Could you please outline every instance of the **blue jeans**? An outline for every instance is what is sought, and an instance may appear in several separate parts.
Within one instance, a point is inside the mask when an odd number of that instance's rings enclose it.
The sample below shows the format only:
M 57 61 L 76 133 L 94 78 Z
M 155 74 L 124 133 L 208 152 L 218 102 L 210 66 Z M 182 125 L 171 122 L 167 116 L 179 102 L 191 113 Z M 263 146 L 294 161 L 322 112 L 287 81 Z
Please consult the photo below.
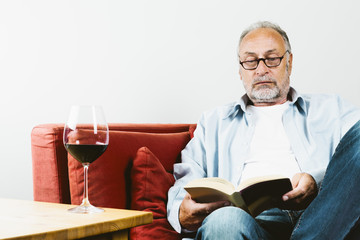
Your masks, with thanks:
M 288 211 L 277 209 L 271 209 L 264 212 L 254 219 L 248 214 L 239 208 L 229 207 L 220 208 L 209 215 L 203 222 L 197 233 L 196 239 L 261 239 L 265 240 L 278 239 L 309 240 L 313 239 L 320 240 L 334 239 L 338 240 L 345 239 L 347 235 L 349 239 L 360 239 L 359 223 L 357 224 L 360 214 L 360 120 L 351 128 L 341 140 L 329 164 L 318 195 L 304 212 Z
M 360 120 L 347 132 L 338 145 L 332 158 L 328 166 L 319 194 L 304 212 L 298 221 L 297 225 L 294 230 L 291 239 L 295 240 L 306 239 L 344 239 L 355 225 L 359 218 L 360 214 L 360 124 Z M 352 238 L 355 239 L 360 239 L 360 234 Z
M 300 214 L 301 213 L 287 211 L 278 209 L 272 209 L 265 211 L 259 215 L 255 219 L 250 215 L 241 209 L 236 207 L 224 207 L 216 210 L 206 217 L 197 233 L 196 239 L 234 239 L 238 240 L 242 239 L 257 240 L 266 240 L 271 239 L 276 240 L 289 239 L 290 236 Z

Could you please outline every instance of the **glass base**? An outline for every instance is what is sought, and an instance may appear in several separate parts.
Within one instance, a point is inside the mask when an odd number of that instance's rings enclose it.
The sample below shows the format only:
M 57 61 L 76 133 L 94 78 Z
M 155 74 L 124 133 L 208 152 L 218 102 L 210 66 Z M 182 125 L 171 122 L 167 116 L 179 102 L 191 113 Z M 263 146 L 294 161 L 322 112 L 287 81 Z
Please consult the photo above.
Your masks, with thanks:
M 87 214 L 94 213 L 99 213 L 104 212 L 104 209 L 98 208 L 91 205 L 82 205 L 75 207 L 67 210 L 70 212 L 75 213 Z

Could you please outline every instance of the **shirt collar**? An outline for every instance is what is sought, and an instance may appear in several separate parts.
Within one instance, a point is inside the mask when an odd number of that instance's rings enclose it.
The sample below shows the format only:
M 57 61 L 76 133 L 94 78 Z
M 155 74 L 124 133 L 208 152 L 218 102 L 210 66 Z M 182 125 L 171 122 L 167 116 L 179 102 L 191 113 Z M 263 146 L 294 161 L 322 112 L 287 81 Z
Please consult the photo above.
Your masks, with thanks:
M 231 117 L 235 117 L 238 113 L 242 114 L 246 112 L 246 106 L 250 104 L 250 100 L 246 93 L 240 99 L 239 101 L 234 103 L 228 110 L 228 111 L 224 112 L 223 118 L 225 119 Z M 289 103 L 290 101 L 290 106 L 293 105 L 297 106 L 300 112 L 303 112 L 306 116 L 307 114 L 307 108 L 306 103 L 303 97 L 299 94 L 297 92 L 294 88 L 290 87 L 289 94 L 290 98 Z

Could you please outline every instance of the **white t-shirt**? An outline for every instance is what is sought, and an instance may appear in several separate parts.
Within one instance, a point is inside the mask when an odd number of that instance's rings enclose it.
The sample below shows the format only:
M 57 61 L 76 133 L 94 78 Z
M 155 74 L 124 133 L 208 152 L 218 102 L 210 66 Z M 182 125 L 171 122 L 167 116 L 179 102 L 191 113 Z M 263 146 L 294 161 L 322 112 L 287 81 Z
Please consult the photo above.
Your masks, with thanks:
M 247 159 L 246 159 L 242 175 L 241 181 L 254 177 L 269 175 L 275 175 L 280 174 L 291 179 L 295 173 L 302 172 L 297 162 L 294 154 L 292 150 L 282 122 L 282 117 L 285 110 L 289 107 L 289 102 L 283 103 L 285 104 L 263 107 L 257 107 L 250 105 L 247 107 L 247 111 L 254 116 L 253 117 L 255 126 L 254 134 L 250 146 L 250 153 Z

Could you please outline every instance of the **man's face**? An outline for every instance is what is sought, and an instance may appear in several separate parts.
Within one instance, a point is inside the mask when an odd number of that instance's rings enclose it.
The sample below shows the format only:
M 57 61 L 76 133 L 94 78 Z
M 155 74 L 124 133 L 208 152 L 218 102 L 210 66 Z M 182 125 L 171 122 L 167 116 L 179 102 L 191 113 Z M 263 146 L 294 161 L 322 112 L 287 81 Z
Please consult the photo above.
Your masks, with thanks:
M 287 95 L 289 90 L 289 77 L 291 73 L 292 65 L 292 54 L 286 53 L 279 66 L 270 68 L 265 65 L 263 61 L 260 61 L 258 67 L 254 70 L 247 70 L 240 66 L 240 77 L 243 82 L 247 94 L 255 106 L 266 106 L 284 103 L 287 99 Z M 286 51 L 285 43 L 281 35 L 271 28 L 260 28 L 250 32 L 245 36 L 240 44 L 239 51 L 240 61 L 249 61 L 261 58 L 270 58 L 283 56 Z

